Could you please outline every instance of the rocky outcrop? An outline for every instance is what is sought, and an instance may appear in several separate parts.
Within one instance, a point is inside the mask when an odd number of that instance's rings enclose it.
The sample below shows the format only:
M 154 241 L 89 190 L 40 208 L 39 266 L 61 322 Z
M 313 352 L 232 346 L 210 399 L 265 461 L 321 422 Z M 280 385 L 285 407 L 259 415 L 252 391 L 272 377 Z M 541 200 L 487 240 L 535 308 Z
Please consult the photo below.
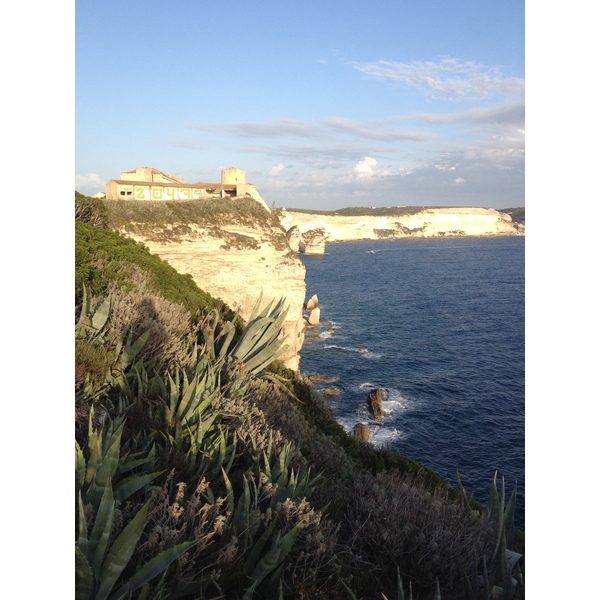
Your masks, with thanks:
M 257 224 L 253 226 L 232 225 L 219 227 L 188 225 L 185 234 L 179 236 L 178 241 L 161 240 L 159 235 L 142 235 L 120 230 L 125 234 L 141 242 L 180 272 L 190 274 L 199 287 L 215 297 L 220 298 L 234 309 L 239 309 L 242 318 L 247 319 L 258 299 L 262 294 L 262 304 L 285 297 L 288 310 L 287 317 L 283 327 L 289 348 L 281 358 L 285 365 L 295 370 L 299 368 L 299 354 L 304 338 L 304 324 L 302 309 L 305 298 L 305 269 L 301 261 L 291 250 L 285 239 L 285 231 L 275 225 Z M 168 224 L 172 228 L 177 224 Z
M 359 423 L 354 426 L 353 432 L 353 436 L 360 442 L 368 442 L 369 438 L 369 428 L 366 424 Z
M 310 381 L 317 382 L 331 382 L 335 380 L 332 377 L 316 375 L 312 374 L 314 375 L 309 375 L 308 378 Z
M 320 228 L 315 229 L 310 229 L 302 230 L 302 238 L 299 245 L 299 251 L 308 254 L 324 254 L 326 238 L 326 232 Z
M 368 397 L 368 401 L 369 407 L 372 413 L 374 418 L 383 418 L 384 416 L 382 404 L 383 400 L 383 394 L 381 388 L 375 388 L 370 391 Z
M 312 253 L 323 252 L 325 242 L 340 241 L 394 239 L 412 237 L 488 236 L 507 235 L 524 235 L 524 225 L 513 222 L 509 214 L 486 208 L 465 208 L 459 207 L 410 209 L 406 207 L 397 207 L 396 211 L 390 209 L 388 216 L 350 216 L 331 214 L 314 214 L 282 209 L 280 219 L 285 228 L 296 226 L 301 233 L 306 248 L 310 248 Z
M 308 324 L 312 326 L 316 326 L 319 324 L 320 320 L 320 309 L 321 308 L 317 307 L 310 312 L 308 319 Z
M 318 306 L 318 297 L 317 295 L 313 295 L 306 304 L 305 306 L 305 310 L 307 310 L 311 311 Z
M 294 252 L 298 252 L 300 247 L 300 243 L 302 242 L 302 235 L 298 227 L 295 225 L 287 230 L 286 235 L 287 240 L 290 247 Z

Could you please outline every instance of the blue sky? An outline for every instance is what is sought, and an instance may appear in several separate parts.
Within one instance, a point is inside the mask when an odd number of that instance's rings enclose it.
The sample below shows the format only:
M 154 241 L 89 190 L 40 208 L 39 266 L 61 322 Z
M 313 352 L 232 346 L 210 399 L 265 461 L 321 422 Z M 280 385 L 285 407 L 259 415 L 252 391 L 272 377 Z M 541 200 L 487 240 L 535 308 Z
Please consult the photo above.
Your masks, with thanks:
M 169 3 L 143 0 L 93 2 L 76 0 L 76 190 L 90 194 L 103 190 L 107 181 L 139 166 L 153 167 L 192 182 L 219 182 L 221 169 L 233 166 L 243 169 L 269 205 L 332 210 L 346 206 L 418 205 L 508 207 L 524 206 L 524 1 L 495 2 L 478 0 L 365 1 L 234 1 L 226 3 L 178 0 Z

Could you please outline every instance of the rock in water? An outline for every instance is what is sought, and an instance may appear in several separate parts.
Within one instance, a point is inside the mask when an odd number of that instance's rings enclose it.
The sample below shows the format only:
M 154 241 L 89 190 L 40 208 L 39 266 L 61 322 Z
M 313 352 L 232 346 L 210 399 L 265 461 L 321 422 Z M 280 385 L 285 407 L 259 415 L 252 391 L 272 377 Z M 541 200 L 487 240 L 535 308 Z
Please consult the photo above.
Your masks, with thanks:
M 368 442 L 369 438 L 369 428 L 366 424 L 359 423 L 354 426 L 353 434 L 356 439 L 361 442 Z
M 307 254 L 324 254 L 326 238 L 324 234 L 324 230 L 320 228 L 307 231 L 302 234 L 302 240 L 300 243 L 299 248 L 300 252 Z
M 314 309 L 318 306 L 318 298 L 316 294 L 315 293 L 309 300 L 306 305 L 306 310 L 312 311 Z
M 331 382 L 334 380 L 333 377 L 324 376 L 316 375 L 313 374 L 308 376 L 309 381 L 326 382 Z
M 329 396 L 336 396 L 340 395 L 340 391 L 336 389 L 332 388 L 327 388 L 323 390 L 323 393 Z
M 314 326 L 318 325 L 320 320 L 320 309 L 316 306 L 310 313 L 308 320 L 309 325 Z
M 381 388 L 375 388 L 370 391 L 368 397 L 368 403 L 374 418 L 383 418 L 384 416 L 382 405 L 383 398 L 383 394 Z

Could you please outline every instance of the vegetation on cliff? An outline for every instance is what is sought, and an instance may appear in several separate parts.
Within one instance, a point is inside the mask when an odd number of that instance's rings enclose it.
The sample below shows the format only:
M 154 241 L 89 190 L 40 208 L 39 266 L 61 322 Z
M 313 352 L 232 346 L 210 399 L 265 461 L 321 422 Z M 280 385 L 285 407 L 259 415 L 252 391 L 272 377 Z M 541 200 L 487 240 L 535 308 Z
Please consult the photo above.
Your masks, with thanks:
M 75 414 L 76 462 L 76 594 L 77 600 L 196 598 L 250 599 L 273 598 L 323 599 L 401 597 L 401 589 L 416 598 L 518 598 L 522 592 L 521 556 L 512 522 L 514 494 L 505 506 L 494 480 L 487 508 L 474 506 L 460 486 L 457 491 L 409 458 L 359 442 L 344 432 L 324 400 L 303 375 L 284 368 L 275 360 L 284 347 L 280 335 L 283 315 L 279 303 L 252 314 L 242 330 L 229 309 L 139 245 L 102 226 L 92 206 L 76 224 L 78 286 L 75 331 L 76 353 Z
M 523 225 L 525 225 L 525 207 L 518 207 L 516 208 L 512 208 L 498 209 L 500 212 L 508 214 L 511 218 L 513 222 Z
M 285 209 L 294 212 L 309 214 L 336 216 L 348 216 L 352 217 L 365 216 L 381 217 L 385 216 L 392 217 L 397 217 L 417 214 L 425 210 L 432 209 L 441 209 L 449 207 L 435 206 L 393 206 L 391 207 L 350 207 L 332 211 L 327 211 L 308 209 L 291 208 Z M 525 207 L 514 208 L 496 209 L 500 212 L 505 213 L 511 216 L 513 222 L 520 224 L 525 225 Z
M 114 229 L 122 229 L 130 234 L 143 236 L 147 240 L 162 242 L 176 242 L 194 234 L 195 227 L 209 232 L 214 237 L 224 239 L 227 246 L 237 248 L 255 248 L 259 245 L 254 238 L 247 235 L 226 231 L 233 226 L 259 230 L 266 235 L 265 239 L 275 245 L 279 249 L 287 249 L 287 243 L 276 213 L 267 211 L 260 203 L 248 198 L 231 198 L 228 197 L 176 202 L 156 201 L 103 201 L 107 214 L 107 224 Z

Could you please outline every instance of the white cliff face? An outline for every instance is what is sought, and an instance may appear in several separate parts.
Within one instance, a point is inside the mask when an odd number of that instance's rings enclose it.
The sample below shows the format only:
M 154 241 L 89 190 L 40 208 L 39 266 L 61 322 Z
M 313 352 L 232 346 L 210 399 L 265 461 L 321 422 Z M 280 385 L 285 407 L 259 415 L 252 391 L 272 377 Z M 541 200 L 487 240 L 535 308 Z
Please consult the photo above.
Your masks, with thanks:
M 229 242 L 214 231 L 191 225 L 191 231 L 176 242 L 153 241 L 144 237 L 123 231 L 127 235 L 145 244 L 151 252 L 158 255 L 181 273 L 189 273 L 200 288 L 227 303 L 231 308 L 240 310 L 241 317 L 247 320 L 257 300 L 262 295 L 262 306 L 266 306 L 270 300 L 285 297 L 288 314 L 283 326 L 289 347 L 281 359 L 287 367 L 297 370 L 299 365 L 299 354 L 304 338 L 304 324 L 302 314 L 302 307 L 305 300 L 305 267 L 293 253 L 288 245 L 274 242 L 271 232 L 258 225 L 254 228 L 238 226 L 226 227 L 221 226 L 221 230 L 237 236 L 237 245 L 242 247 L 236 248 L 236 236 Z M 279 230 L 279 241 L 283 238 L 283 232 Z M 238 243 L 245 238 L 246 243 Z
M 512 222 L 510 216 L 493 209 L 481 208 L 449 208 L 422 209 L 419 213 L 396 216 L 351 216 L 302 213 L 284 209 L 279 219 L 286 230 L 296 225 L 303 235 L 318 230 L 322 230 L 327 241 L 378 240 L 378 239 L 412 237 L 520 235 L 524 235 L 524 228 Z

